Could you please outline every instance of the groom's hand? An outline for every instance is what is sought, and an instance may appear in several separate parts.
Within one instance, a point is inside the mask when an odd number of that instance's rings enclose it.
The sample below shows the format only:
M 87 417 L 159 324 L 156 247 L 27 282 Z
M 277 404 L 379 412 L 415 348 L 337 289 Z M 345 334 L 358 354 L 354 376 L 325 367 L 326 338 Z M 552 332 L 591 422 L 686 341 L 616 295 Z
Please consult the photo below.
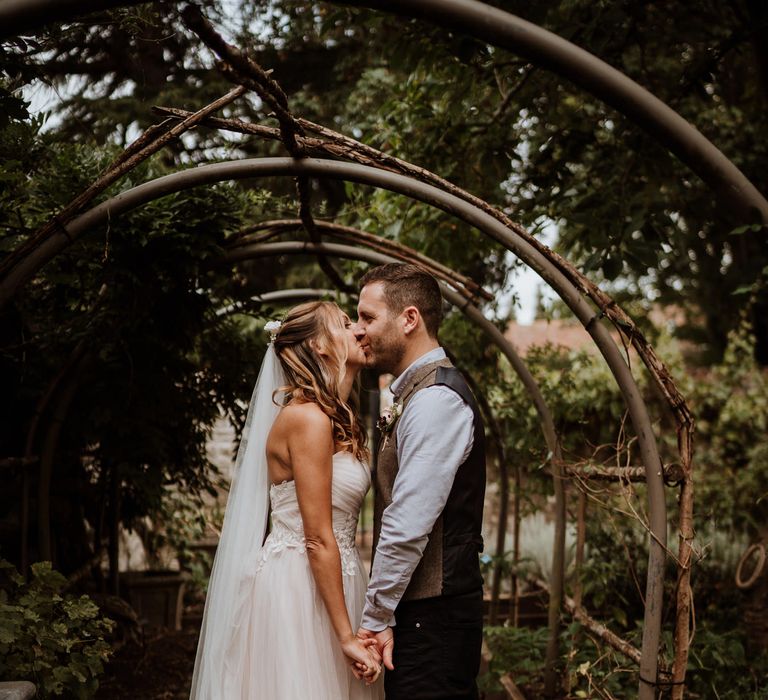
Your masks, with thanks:
M 357 636 L 361 639 L 375 639 L 376 643 L 377 649 L 383 660 L 384 666 L 389 670 L 394 670 L 393 661 L 394 639 L 392 628 L 388 627 L 379 632 L 374 632 L 361 627 L 358 631 Z

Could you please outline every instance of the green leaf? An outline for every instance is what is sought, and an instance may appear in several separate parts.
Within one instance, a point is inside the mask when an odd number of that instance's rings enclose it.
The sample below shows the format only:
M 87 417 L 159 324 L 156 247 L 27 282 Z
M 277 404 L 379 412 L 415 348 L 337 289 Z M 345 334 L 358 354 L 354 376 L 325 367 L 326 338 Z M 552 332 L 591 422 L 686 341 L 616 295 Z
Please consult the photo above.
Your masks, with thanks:
M 732 292 L 732 295 L 741 295 L 750 293 L 755 290 L 755 285 L 753 284 L 751 285 L 744 285 L 739 287 Z
M 623 267 L 623 261 L 618 257 L 609 255 L 602 261 L 601 268 L 606 279 L 613 280 L 617 278 L 622 271 Z
M 766 225 L 759 223 L 753 223 L 740 226 L 735 228 L 730 231 L 730 235 L 742 235 L 748 232 L 758 232 L 764 229 Z
M 6 644 L 10 644 L 16 641 L 18 635 L 16 630 L 4 624 L 0 625 L 0 643 Z

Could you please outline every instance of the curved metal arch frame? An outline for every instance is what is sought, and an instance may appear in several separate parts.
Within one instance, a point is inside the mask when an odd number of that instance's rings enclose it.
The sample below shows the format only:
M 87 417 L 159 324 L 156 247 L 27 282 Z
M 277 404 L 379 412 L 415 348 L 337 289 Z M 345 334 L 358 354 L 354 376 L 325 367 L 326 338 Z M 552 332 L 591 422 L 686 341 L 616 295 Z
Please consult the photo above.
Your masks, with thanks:
M 439 25 L 452 28 L 528 57 L 538 64 L 567 78 L 607 102 L 657 138 L 704 180 L 726 201 L 734 202 L 738 216 L 744 217 L 757 210 L 765 223 L 767 207 L 765 199 L 724 155 L 689 123 L 643 88 L 596 57 L 539 27 L 498 9 L 472 0 L 395 0 L 385 3 L 381 0 L 336 0 L 341 4 L 373 7 L 381 10 L 412 17 L 418 16 Z M 96 10 L 137 4 L 143 0 L 3 0 L 0 4 L 0 36 L 10 36 L 52 21 L 66 19 Z M 641 698 L 652 698 L 650 685 L 645 691 L 641 687 Z M 677 686 L 673 694 L 679 697 Z
M 327 297 L 338 297 L 342 293 L 334 289 L 302 288 L 291 288 L 293 289 L 276 290 L 252 296 L 246 301 L 234 303 L 221 308 L 216 311 L 216 316 L 223 316 L 241 311 L 246 312 L 247 302 L 253 302 L 254 304 L 285 303 L 303 299 L 313 299 Z
M 481 300 L 492 301 L 496 298 L 472 279 L 411 248 L 392 240 L 375 235 L 347 225 L 315 219 L 315 226 L 320 233 L 345 241 L 351 240 L 405 261 L 428 266 L 433 275 L 438 279 L 446 282 L 469 300 Z M 288 231 L 306 230 L 303 222 L 299 219 L 281 219 L 265 221 L 248 227 L 247 231 L 238 235 L 229 248 L 234 248 L 242 245 L 267 241 Z
M 420 18 L 529 58 L 535 63 L 564 77 L 625 115 L 663 144 L 737 211 L 741 220 L 748 221 L 756 214 L 768 225 L 768 201 L 735 165 L 710 141 L 689 122 L 645 88 L 601 59 L 557 35 L 507 12 L 475 0 L 335 0 L 338 4 L 371 8 L 408 17 Z M 4 0 L 0 5 L 0 36 L 7 37 L 52 21 L 66 19 L 101 9 L 138 4 L 141 0 Z
M 225 180 L 269 176 L 304 176 L 340 179 L 386 189 L 439 208 L 473 226 L 503 245 L 535 271 L 555 290 L 584 326 L 605 359 L 622 393 L 634 427 L 642 460 L 646 471 L 650 536 L 646 602 L 640 671 L 641 680 L 639 694 L 641 700 L 652 700 L 657 671 L 661 624 L 665 554 L 667 537 L 666 508 L 659 455 L 650 419 L 635 380 L 619 349 L 607 329 L 599 322 L 601 317 L 573 284 L 533 246 L 498 221 L 475 206 L 437 188 L 396 173 L 356 164 L 316 159 L 264 158 L 212 164 L 171 174 L 135 187 L 108 200 L 82 214 L 32 252 L 13 269 L 0 284 L 0 299 L 8 299 L 23 281 L 32 276 L 46 262 L 87 230 L 102 223 L 111 217 L 173 192 Z

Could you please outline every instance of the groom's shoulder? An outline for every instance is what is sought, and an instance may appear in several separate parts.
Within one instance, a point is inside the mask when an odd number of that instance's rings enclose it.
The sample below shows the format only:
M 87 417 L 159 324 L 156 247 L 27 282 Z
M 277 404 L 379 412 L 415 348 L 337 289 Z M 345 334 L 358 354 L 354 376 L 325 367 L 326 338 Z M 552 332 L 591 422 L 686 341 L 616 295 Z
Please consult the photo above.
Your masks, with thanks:
M 448 387 L 458 394 L 465 402 L 471 406 L 475 406 L 475 399 L 473 394 L 462 374 L 457 368 L 452 366 L 441 366 L 437 368 L 434 385 Z

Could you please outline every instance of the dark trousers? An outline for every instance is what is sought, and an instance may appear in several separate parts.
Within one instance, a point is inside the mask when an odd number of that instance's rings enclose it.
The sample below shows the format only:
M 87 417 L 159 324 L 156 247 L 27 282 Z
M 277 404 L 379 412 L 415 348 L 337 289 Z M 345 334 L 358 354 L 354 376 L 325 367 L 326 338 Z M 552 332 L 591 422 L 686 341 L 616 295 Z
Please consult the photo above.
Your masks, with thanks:
M 479 670 L 482 639 L 482 621 L 483 609 L 482 590 L 456 596 L 446 596 L 414 601 L 401 602 L 395 613 L 393 670 L 385 673 L 385 700 L 478 700 L 476 677 Z

